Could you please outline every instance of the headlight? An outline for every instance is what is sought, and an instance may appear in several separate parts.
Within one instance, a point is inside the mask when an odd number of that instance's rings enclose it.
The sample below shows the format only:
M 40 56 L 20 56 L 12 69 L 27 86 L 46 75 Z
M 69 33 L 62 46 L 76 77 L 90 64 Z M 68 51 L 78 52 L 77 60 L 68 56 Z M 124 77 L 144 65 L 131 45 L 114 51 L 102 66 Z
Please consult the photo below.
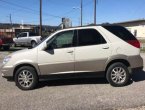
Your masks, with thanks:
M 11 58 L 11 56 L 8 56 L 4 58 L 3 63 L 4 64 L 6 64 Z

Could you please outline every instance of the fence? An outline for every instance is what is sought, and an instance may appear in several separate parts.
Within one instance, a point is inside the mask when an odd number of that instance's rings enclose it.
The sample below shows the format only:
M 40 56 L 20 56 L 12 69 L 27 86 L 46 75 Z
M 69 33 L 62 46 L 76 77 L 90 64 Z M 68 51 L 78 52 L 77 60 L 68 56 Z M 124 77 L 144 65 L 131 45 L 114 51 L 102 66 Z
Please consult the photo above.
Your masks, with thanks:
M 145 51 L 145 43 L 141 43 L 141 51 Z

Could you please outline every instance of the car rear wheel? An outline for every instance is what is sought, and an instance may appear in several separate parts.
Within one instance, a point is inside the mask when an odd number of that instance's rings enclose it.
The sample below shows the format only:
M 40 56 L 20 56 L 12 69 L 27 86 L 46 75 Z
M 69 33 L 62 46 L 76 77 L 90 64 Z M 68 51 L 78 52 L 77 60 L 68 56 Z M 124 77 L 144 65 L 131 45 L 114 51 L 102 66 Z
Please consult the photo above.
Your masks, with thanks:
M 33 48 L 38 44 L 34 41 L 31 42 L 31 47 Z
M 9 50 L 10 48 L 10 46 L 3 46 L 4 51 L 5 50 Z
M 129 73 L 127 66 L 122 63 L 115 63 L 110 66 L 109 67 L 106 74 L 106 77 L 108 81 L 112 86 L 116 87 L 120 87 L 124 86 L 128 83 L 130 78 Z
M 25 66 L 20 68 L 16 71 L 15 78 L 15 82 L 17 87 L 23 90 L 31 90 L 35 88 L 37 86 L 38 82 L 38 77 L 36 72 L 34 68 L 33 67 Z

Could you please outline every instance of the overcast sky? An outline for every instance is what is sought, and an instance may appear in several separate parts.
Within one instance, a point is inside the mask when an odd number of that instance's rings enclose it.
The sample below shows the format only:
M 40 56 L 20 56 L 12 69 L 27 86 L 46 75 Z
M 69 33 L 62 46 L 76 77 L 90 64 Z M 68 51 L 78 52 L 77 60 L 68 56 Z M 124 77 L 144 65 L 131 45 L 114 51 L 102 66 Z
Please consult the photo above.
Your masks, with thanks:
M 98 0 L 97 9 L 97 24 L 109 22 L 110 23 L 126 21 L 132 20 L 141 19 L 145 18 L 145 0 Z M 9 16 L 11 13 L 12 17 L 12 21 L 15 23 L 20 23 L 23 21 L 24 23 L 37 24 L 39 23 L 39 0 L 0 0 L 0 22 L 9 22 Z M 79 25 L 80 21 L 80 0 L 42 0 L 43 2 L 43 24 L 48 25 L 53 25 L 58 26 L 61 22 L 61 18 L 63 17 L 67 17 L 71 19 L 74 26 Z M 83 7 L 84 5 L 83 12 L 83 24 L 93 23 L 93 16 L 94 0 L 83 0 Z

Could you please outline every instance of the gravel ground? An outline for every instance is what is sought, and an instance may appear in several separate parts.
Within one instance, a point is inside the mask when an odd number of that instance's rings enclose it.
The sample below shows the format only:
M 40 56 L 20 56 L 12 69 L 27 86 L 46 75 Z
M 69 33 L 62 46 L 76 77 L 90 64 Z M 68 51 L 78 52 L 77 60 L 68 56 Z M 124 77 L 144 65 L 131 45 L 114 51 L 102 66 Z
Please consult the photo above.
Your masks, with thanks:
M 14 82 L 10 82 L 5 79 L 0 77 L 0 110 L 100 110 L 117 110 L 145 110 L 145 73 L 143 70 L 142 72 L 136 73 L 133 77 L 133 82 L 132 82 L 127 86 L 118 88 L 110 86 L 105 79 L 94 78 L 82 79 L 83 78 L 77 79 L 66 79 L 40 82 L 39 86 L 37 89 L 29 91 L 22 91 L 16 87 Z M 0 52 L 0 66 L 2 62 L 1 58 L 2 59 L 6 55 L 10 53 L 8 52 Z M 142 55 L 145 61 L 145 54 L 142 54 Z

